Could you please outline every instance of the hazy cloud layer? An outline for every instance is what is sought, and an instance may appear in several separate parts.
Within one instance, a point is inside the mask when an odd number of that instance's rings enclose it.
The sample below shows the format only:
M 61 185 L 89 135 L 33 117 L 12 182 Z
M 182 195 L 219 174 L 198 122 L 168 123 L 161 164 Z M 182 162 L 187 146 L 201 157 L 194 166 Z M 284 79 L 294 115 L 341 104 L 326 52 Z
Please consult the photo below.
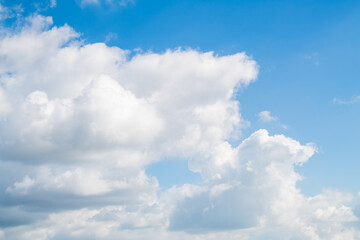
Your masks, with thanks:
M 143 53 L 130 57 L 128 51 L 100 43 L 84 45 L 79 38 L 79 34 L 69 26 L 52 27 L 52 18 L 34 15 L 17 31 L 6 29 L 0 40 L 0 178 L 0 239 L 265 239 L 359 239 L 358 218 L 347 204 L 355 198 L 350 194 L 329 190 L 312 197 L 303 196 L 295 184 L 302 178 L 293 167 L 303 165 L 315 152 L 315 146 L 302 144 L 282 135 L 270 136 L 266 130 L 258 130 L 237 146 L 231 145 L 231 139 L 239 138 L 241 128 L 247 124 L 240 114 L 239 104 L 233 97 L 234 90 L 246 86 L 256 79 L 258 71 L 256 62 L 243 53 L 219 57 L 212 52 L 201 52 L 193 50 L 171 50 L 161 53 Z M 188 158 L 190 170 L 202 174 L 202 185 L 187 184 L 173 187 L 159 194 L 157 177 L 149 177 L 144 170 L 145 166 L 172 157 Z M 264 116 L 274 118 L 269 113 Z

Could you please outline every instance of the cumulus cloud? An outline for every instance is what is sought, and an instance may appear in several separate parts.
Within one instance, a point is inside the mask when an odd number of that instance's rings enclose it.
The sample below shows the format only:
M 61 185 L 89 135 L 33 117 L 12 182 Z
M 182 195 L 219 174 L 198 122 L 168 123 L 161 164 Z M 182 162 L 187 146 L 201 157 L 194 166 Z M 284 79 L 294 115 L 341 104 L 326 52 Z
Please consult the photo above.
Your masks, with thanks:
M 138 53 L 131 58 L 129 51 L 99 43 L 83 44 L 77 32 L 67 25 L 59 27 L 52 26 L 52 18 L 34 15 L 16 32 L 9 29 L 0 39 L 0 171 L 0 239 L 263 239 L 270 236 L 275 239 L 286 237 L 290 239 L 355 239 L 359 235 L 357 218 L 352 209 L 345 205 L 354 199 L 351 194 L 329 190 L 312 197 L 303 196 L 295 184 L 302 178 L 294 169 L 308 161 L 315 151 L 314 146 L 302 144 L 282 135 L 270 136 L 266 130 L 258 130 L 235 147 L 231 139 L 241 136 L 241 128 L 247 124 L 240 114 L 238 102 L 234 98 L 234 89 L 246 86 L 256 79 L 258 68 L 256 62 L 243 53 L 224 56 L 188 49 L 168 50 L 162 53 Z M 189 169 L 202 175 L 202 184 L 196 185 L 190 183 L 173 187 L 160 193 L 157 179 L 146 175 L 145 166 L 175 156 L 188 159 Z M 272 117 L 269 112 L 264 117 Z
M 115 47 L 110 48 L 102 44 L 82 45 L 76 40 L 77 34 L 69 26 L 47 29 L 52 22 L 51 18 L 38 16 L 34 16 L 19 34 L 7 36 L 0 42 L 0 53 L 5 61 L 0 70 L 3 89 L 0 96 L 4 101 L 1 106 L 1 113 L 8 120 L 1 123 L 2 139 L 0 146 L 3 159 L 15 159 L 19 161 L 86 161 L 102 159 L 110 159 L 120 164 L 143 165 L 155 160 L 162 155 L 181 151 L 185 155 L 198 151 L 200 144 L 204 150 L 211 148 L 215 142 L 224 140 L 242 123 L 236 102 L 231 99 L 234 87 L 238 85 L 246 85 L 254 79 L 257 73 L 257 67 L 255 62 L 242 53 L 230 56 L 218 57 L 211 52 L 201 53 L 191 50 L 183 50 L 168 51 L 162 54 L 148 53 L 128 59 L 128 52 Z
M 239 229 L 247 229 L 244 233 L 240 231 L 238 237 L 247 236 L 251 239 L 262 239 L 271 236 L 277 236 L 281 239 L 285 236 L 296 239 L 328 239 L 345 227 L 348 222 L 354 222 L 359 221 L 350 208 L 343 204 L 352 200 L 352 195 L 328 191 L 312 198 L 308 198 L 302 195 L 296 186 L 296 182 L 302 177 L 294 171 L 294 166 L 304 164 L 315 152 L 314 146 L 308 145 L 303 146 L 296 141 L 281 135 L 269 136 L 266 130 L 260 130 L 251 135 L 232 151 L 236 152 L 225 163 L 219 164 L 217 159 L 225 155 L 214 156 L 212 160 L 208 161 L 209 168 L 206 172 L 204 184 L 201 188 L 190 188 L 191 194 L 187 185 L 178 190 L 174 188 L 167 192 L 164 198 L 178 201 L 170 215 L 170 229 L 178 231 L 182 230 L 192 233 L 207 233 L 215 230 L 219 231 Z M 327 231 L 331 225 L 334 231 Z M 178 197 L 179 192 L 184 197 Z

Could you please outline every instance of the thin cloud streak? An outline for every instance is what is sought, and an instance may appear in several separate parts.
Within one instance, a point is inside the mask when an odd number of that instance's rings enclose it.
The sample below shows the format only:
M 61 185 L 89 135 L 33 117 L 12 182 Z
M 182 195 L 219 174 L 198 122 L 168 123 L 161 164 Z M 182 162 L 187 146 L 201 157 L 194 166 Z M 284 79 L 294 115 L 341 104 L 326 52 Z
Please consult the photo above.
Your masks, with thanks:
M 339 99 L 337 98 L 335 98 L 331 101 L 335 104 L 339 104 L 341 105 L 348 104 L 354 104 L 360 101 L 360 95 L 356 95 L 358 96 L 354 96 L 349 100 L 348 101 Z

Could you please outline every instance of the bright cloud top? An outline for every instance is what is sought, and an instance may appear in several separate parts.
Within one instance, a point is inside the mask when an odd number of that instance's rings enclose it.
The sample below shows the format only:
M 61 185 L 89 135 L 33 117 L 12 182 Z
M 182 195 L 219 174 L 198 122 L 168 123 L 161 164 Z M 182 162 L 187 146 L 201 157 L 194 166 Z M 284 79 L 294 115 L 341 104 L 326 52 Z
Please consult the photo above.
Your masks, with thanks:
M 353 210 L 345 205 L 353 199 L 352 195 L 330 190 L 310 198 L 303 196 L 295 184 L 302 178 L 293 168 L 305 163 L 316 152 L 313 145 L 304 145 L 282 135 L 270 136 L 266 130 L 259 130 L 236 146 L 231 145 L 231 139 L 239 137 L 241 128 L 246 124 L 239 111 L 239 104 L 233 96 L 236 89 L 246 86 L 256 79 L 258 71 L 256 62 L 243 53 L 219 57 L 213 53 L 179 49 L 158 53 L 149 52 L 131 57 L 128 51 L 100 43 L 84 45 L 70 26 L 52 27 L 52 18 L 35 15 L 18 31 L 6 30 L 0 38 L 0 139 L 1 178 L 0 238 L 7 239 L 229 239 L 262 239 L 266 238 L 321 239 L 355 239 L 359 236 L 358 219 Z M 146 175 L 145 166 L 166 158 L 187 158 L 190 170 L 202 174 L 202 185 L 187 184 L 172 187 L 160 194 L 157 178 Z M 265 110 L 259 116 L 266 121 L 276 120 Z

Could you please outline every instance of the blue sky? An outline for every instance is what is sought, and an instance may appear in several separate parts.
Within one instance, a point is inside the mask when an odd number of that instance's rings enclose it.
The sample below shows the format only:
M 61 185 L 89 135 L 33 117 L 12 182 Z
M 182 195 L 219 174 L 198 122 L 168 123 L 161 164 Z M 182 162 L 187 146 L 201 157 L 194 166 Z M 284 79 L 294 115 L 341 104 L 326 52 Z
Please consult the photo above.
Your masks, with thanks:
M 0 4 L 1 33 L 0 56 L 4 63 L 0 70 L 0 100 L 7 102 L 0 106 L 1 153 L 0 158 L 4 172 L 18 172 L 7 179 L 1 179 L 3 201 L 0 208 L 9 218 L 0 219 L 0 223 L 12 220 L 16 223 L 19 212 L 25 211 L 29 224 L 19 224 L 24 235 L 18 236 L 15 229 L 0 228 L 0 239 L 20 239 L 30 233 L 36 218 L 39 239 L 77 239 L 83 237 L 45 220 L 47 215 L 55 212 L 60 220 L 74 213 L 99 219 L 119 217 L 118 228 L 131 229 L 128 239 L 142 239 L 147 230 L 162 229 L 166 239 L 192 239 L 197 233 L 206 239 L 222 239 L 229 229 L 235 229 L 238 239 L 262 239 L 269 236 L 279 239 L 341 239 L 357 239 L 360 235 L 357 210 L 346 207 L 359 205 L 359 163 L 360 77 L 360 27 L 360 3 L 356 1 L 288 1 L 152 0 L 114 1 L 66 0 L 34 2 L 16 0 L 10 1 L 2 0 Z M 295 204 L 301 197 L 315 204 L 303 206 L 299 212 L 315 212 L 331 217 L 342 219 L 351 226 L 332 233 L 319 230 L 305 233 L 294 231 L 298 226 L 284 226 L 282 217 L 267 211 L 270 203 L 261 202 L 248 205 L 252 198 L 272 198 L 268 194 L 282 189 L 261 191 L 249 182 L 263 181 L 260 173 L 283 161 L 292 163 L 277 166 L 292 173 L 281 180 L 295 185 L 284 191 L 301 191 L 301 195 L 288 196 Z M 54 210 L 31 214 L 25 209 L 40 208 L 42 197 L 53 203 Z M 249 222 L 232 216 L 223 205 L 237 206 Z M 317 228 L 305 215 L 297 214 L 304 227 Z M 315 205 L 330 209 L 336 205 L 336 215 L 323 214 Z M 104 233 L 99 229 L 96 236 L 116 237 L 123 232 Z M 62 194 L 75 205 L 51 200 Z M 259 219 L 277 222 L 278 233 Z M 138 197 L 147 195 L 149 200 L 137 206 Z M 196 59 L 216 62 L 208 68 Z M 148 219 L 156 225 L 137 222 L 136 218 Z M 126 203 L 115 210 L 110 207 L 116 205 L 113 201 Z M 219 167 L 219 161 L 228 161 L 230 167 Z M 275 181 L 278 172 L 274 171 L 267 181 Z M 241 229 L 264 226 L 250 233 Z M 223 89 L 235 90 L 230 98 Z M 253 178 L 246 175 L 258 171 L 260 175 Z M 30 106 L 45 104 L 39 111 Z M 219 189 L 225 189 L 223 194 L 212 196 Z M 136 205 L 141 211 L 126 211 Z M 151 213 L 149 205 L 160 208 Z M 77 114 L 68 119 L 68 110 Z M 235 57 L 244 52 L 249 58 Z M 209 220 L 201 214 L 210 211 Z M 165 235 L 175 229 L 178 235 Z M 122 219 L 119 215 L 131 218 L 133 222 Z M 121 188 L 128 183 L 132 191 Z M 297 172 L 303 177 L 301 181 L 295 177 Z M 218 224 L 212 217 L 228 224 Z M 112 92 L 101 92 L 105 89 L 117 89 Z M 221 235 L 205 235 L 214 231 Z M 46 121 L 37 121 L 46 114 Z M 22 130 L 28 124 L 32 130 Z M 254 154 L 252 149 L 258 149 L 259 155 Z M 106 228 L 102 221 L 97 227 Z M 130 200 L 120 198 L 128 194 Z M 41 236 L 41 229 L 49 232 Z M 43 27 L 35 28 L 38 21 Z M 190 217 L 196 224 L 188 223 Z M 243 195 L 251 196 L 244 200 Z

